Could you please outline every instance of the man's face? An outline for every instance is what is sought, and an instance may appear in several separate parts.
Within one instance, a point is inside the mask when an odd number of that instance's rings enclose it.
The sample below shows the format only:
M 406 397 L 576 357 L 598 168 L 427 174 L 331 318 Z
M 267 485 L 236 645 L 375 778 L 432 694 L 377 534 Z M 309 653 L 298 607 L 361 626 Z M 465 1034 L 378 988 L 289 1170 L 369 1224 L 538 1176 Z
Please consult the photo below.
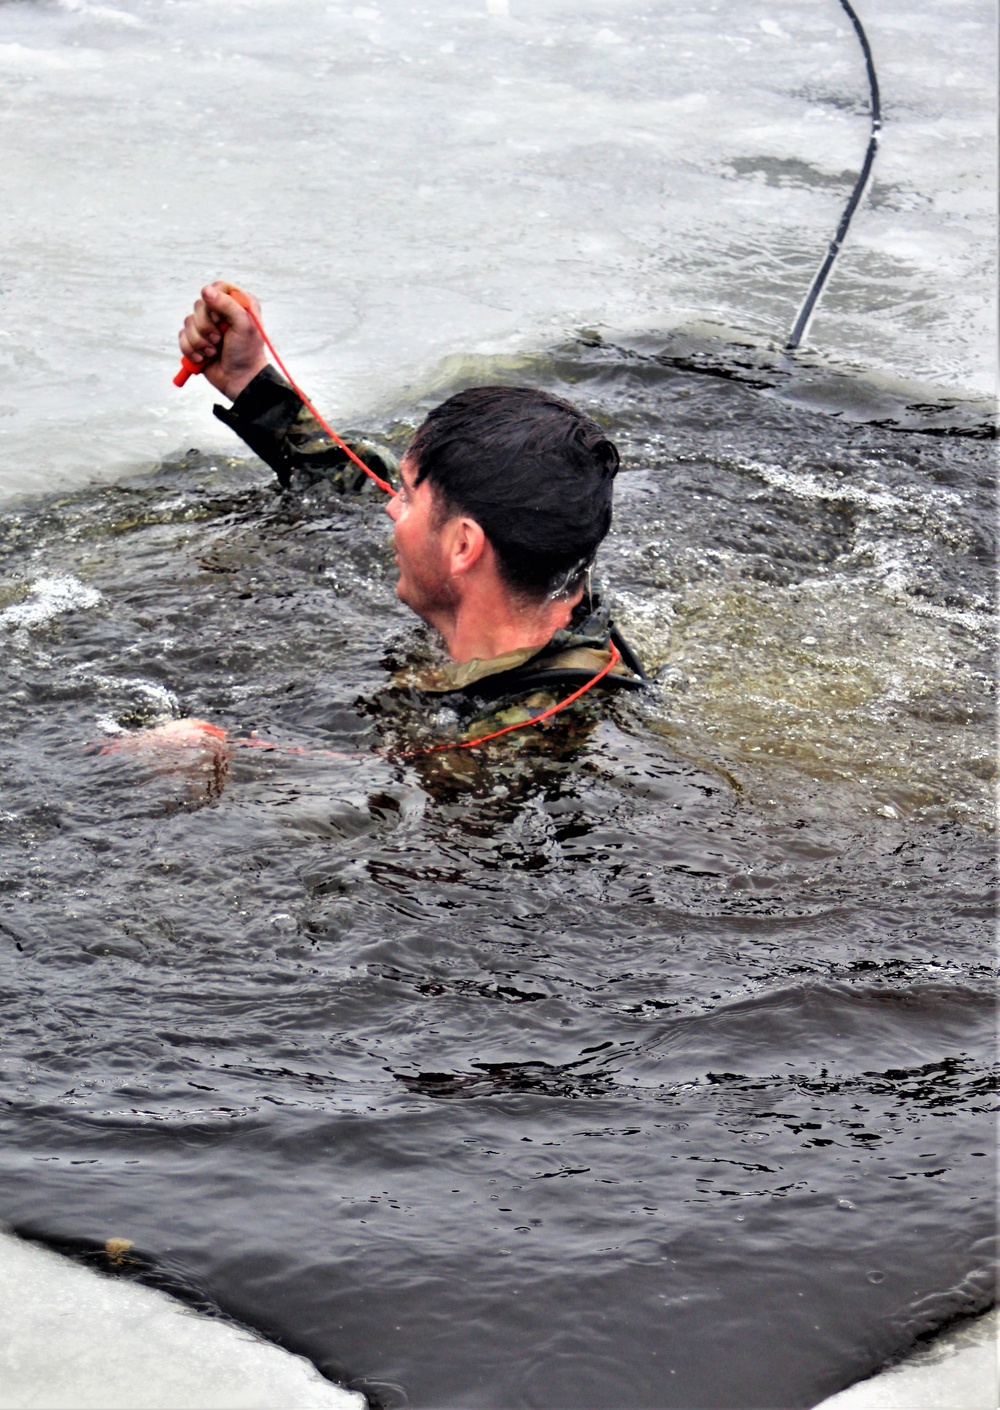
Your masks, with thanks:
M 416 466 L 407 454 L 400 464 L 402 487 L 399 493 L 388 500 L 386 511 L 394 523 L 394 544 L 396 560 L 400 570 L 397 592 L 399 599 L 430 623 L 453 605 L 453 594 L 449 575 L 446 569 L 435 492 L 427 481 L 415 486 Z

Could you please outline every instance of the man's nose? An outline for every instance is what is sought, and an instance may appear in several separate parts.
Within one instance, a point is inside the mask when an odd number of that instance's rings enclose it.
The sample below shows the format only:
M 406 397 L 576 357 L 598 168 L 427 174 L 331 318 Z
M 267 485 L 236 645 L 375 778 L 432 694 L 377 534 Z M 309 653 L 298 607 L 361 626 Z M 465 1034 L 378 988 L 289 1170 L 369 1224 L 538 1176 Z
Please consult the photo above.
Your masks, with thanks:
M 394 495 L 388 498 L 384 506 L 386 514 L 395 522 L 399 516 L 399 511 L 398 496 Z

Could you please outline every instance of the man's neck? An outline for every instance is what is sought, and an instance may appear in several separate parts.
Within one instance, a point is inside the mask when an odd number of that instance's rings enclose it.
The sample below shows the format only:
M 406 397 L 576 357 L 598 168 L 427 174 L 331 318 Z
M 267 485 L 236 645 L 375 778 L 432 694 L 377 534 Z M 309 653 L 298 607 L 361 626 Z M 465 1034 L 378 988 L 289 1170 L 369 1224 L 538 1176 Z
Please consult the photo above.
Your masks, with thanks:
M 457 662 L 492 659 L 519 650 L 544 647 L 556 631 L 568 625 L 574 608 L 582 595 L 582 591 L 573 598 L 547 599 L 540 603 L 519 604 L 506 593 L 474 593 L 462 599 L 448 619 L 435 621 L 451 657 Z

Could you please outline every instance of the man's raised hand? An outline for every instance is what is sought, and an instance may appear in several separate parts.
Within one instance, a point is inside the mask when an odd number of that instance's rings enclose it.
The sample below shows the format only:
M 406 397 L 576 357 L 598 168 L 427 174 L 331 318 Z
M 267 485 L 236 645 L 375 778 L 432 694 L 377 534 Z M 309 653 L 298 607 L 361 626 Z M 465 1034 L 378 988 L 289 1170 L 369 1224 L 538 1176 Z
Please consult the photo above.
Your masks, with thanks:
M 209 383 L 232 401 L 267 364 L 265 346 L 253 321 L 245 309 L 231 294 L 237 287 L 224 281 L 216 281 L 203 288 L 191 314 L 187 316 L 178 337 L 181 353 L 201 369 Z M 249 299 L 254 312 L 260 317 L 260 306 L 256 298 L 250 294 Z

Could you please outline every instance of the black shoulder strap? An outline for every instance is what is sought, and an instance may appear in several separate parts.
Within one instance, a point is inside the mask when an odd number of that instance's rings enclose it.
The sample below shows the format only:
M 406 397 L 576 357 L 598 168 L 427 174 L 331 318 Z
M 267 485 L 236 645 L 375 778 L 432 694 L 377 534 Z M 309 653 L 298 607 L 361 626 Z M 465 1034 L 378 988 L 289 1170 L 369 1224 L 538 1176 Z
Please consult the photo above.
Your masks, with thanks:
M 636 654 L 618 631 L 617 627 L 612 624 L 610 634 L 610 639 L 620 652 L 623 662 L 639 679 L 639 683 L 647 682 L 648 678 Z

